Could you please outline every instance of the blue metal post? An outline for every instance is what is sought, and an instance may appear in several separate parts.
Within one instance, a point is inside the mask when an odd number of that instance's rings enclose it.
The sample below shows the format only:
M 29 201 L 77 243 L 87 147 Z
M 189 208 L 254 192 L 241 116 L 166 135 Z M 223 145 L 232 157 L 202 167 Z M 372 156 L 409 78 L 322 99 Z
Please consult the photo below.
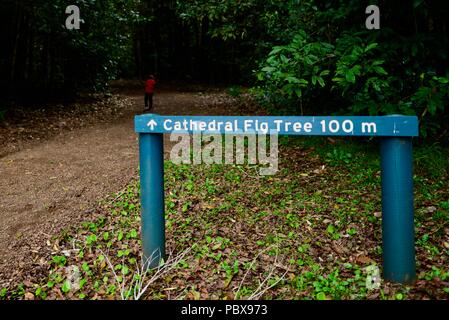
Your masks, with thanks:
M 140 153 L 140 170 L 142 215 L 141 219 L 142 233 L 142 241 L 144 258 L 149 268 L 154 268 L 159 266 L 161 259 L 165 259 L 165 218 L 164 195 L 164 165 L 163 142 L 163 134 L 155 133 L 142 133 L 139 135 Z
M 382 193 L 382 212 L 383 262 L 383 272 L 385 280 L 407 284 L 413 283 L 416 277 L 414 234 L 413 180 L 412 147 L 412 138 L 391 137 L 383 139 L 381 143 Z

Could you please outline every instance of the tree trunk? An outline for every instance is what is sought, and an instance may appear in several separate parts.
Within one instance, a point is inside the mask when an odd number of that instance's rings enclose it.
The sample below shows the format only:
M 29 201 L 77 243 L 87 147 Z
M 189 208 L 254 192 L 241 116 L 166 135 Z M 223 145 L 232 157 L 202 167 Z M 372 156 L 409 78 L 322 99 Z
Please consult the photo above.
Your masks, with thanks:
M 10 79 L 10 83 L 12 86 L 15 80 L 16 70 L 16 64 L 19 44 L 21 39 L 20 38 L 22 26 L 22 21 L 23 11 L 21 6 L 19 2 L 17 2 L 16 26 L 16 37 L 14 43 L 12 55 L 11 66 Z

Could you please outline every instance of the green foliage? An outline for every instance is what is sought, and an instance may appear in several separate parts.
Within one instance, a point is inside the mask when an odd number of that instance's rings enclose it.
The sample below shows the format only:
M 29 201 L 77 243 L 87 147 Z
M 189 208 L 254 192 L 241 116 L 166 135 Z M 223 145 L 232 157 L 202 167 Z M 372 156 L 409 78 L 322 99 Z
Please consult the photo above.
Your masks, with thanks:
M 195 65 L 198 70 L 208 59 L 214 71 L 224 65 L 225 69 L 224 75 L 228 74 L 241 76 L 228 79 L 234 83 L 243 79 L 247 82 L 252 82 L 251 74 L 259 62 L 279 39 L 290 39 L 299 22 L 299 15 L 309 7 L 309 3 L 305 1 L 293 0 L 280 1 L 276 0 L 226 0 L 222 1 L 210 0 L 177 0 L 175 6 L 177 15 L 185 26 L 189 28 L 192 34 L 191 41 L 196 47 L 193 52 L 200 49 L 202 62 Z M 214 73 L 212 77 L 222 76 Z
M 2 300 L 6 298 L 8 292 L 6 288 L 2 288 L 0 291 L 0 299 Z
M 302 114 L 302 103 L 303 97 L 308 98 L 307 102 L 313 97 L 315 92 L 321 88 L 325 87 L 325 79 L 330 75 L 327 66 L 329 54 L 333 51 L 333 46 L 324 42 L 310 42 L 306 33 L 302 31 L 297 34 L 289 45 L 274 47 L 270 54 L 265 66 L 258 74 L 258 79 L 266 84 L 265 89 L 271 97 L 278 95 L 283 96 L 286 100 L 295 101 L 300 98 L 301 103 L 297 104 Z M 327 61 L 321 61 L 322 59 Z
M 348 165 L 353 161 L 353 157 L 351 153 L 349 153 L 344 150 L 340 148 L 335 148 L 330 152 L 326 153 L 326 156 L 325 161 L 333 165 Z
M 104 89 L 109 80 L 113 79 L 117 76 L 119 69 L 124 65 L 132 63 L 129 60 L 132 56 L 133 45 L 132 40 L 132 27 L 147 20 L 138 12 L 139 1 L 135 0 L 115 0 L 111 1 L 91 1 L 80 3 L 80 10 L 83 14 L 82 18 L 85 23 L 82 24 L 79 32 L 66 32 L 66 39 L 72 62 L 75 66 L 84 65 L 83 72 L 81 79 L 85 79 L 84 84 L 92 86 L 98 90 Z
M 440 31 L 430 32 L 422 21 L 431 21 L 439 9 L 436 4 L 423 11 L 417 9 L 423 6 L 422 2 L 407 6 L 399 10 L 398 5 L 381 1 L 380 5 L 382 17 L 388 17 L 388 13 L 394 11 L 395 21 L 390 18 L 383 19 L 383 27 L 378 31 L 368 31 L 360 24 L 350 21 L 357 21 L 364 15 L 365 3 L 350 1 L 346 2 L 336 1 L 340 5 L 322 4 L 316 0 L 300 1 L 309 5 L 299 8 L 290 3 L 292 11 L 291 15 L 298 17 L 295 30 L 280 45 L 274 44 L 273 48 L 256 73 L 259 84 L 257 90 L 260 100 L 270 107 L 272 112 L 302 114 L 304 109 L 313 114 L 343 113 L 364 115 L 406 114 L 419 116 L 422 124 L 421 132 L 424 137 L 431 136 L 437 139 L 449 135 L 444 125 L 449 120 L 447 111 L 449 103 L 449 68 L 447 57 L 449 46 L 447 35 Z M 406 32 L 404 26 L 410 26 L 415 32 Z M 448 27 L 446 23 L 441 23 L 440 28 Z
M 56 265 L 61 267 L 66 265 L 67 260 L 65 256 L 53 256 L 52 259 L 52 263 Z
M 231 86 L 228 90 L 229 95 L 230 95 L 235 98 L 239 98 L 243 93 L 243 89 L 239 86 Z
M 291 139 L 290 146 L 283 148 L 284 158 L 293 160 L 285 162 L 279 174 L 271 177 L 255 177 L 250 166 L 180 166 L 165 162 L 167 195 L 166 217 L 168 238 L 173 240 L 168 247 L 180 252 L 188 248 L 192 250 L 175 268 L 158 280 L 165 286 L 149 286 L 145 299 L 167 299 L 165 288 L 171 288 L 171 295 L 181 299 L 198 298 L 228 299 L 243 282 L 241 292 L 233 297 L 244 299 L 253 294 L 263 281 L 268 285 L 275 284 L 288 268 L 288 272 L 282 280 L 264 293 L 262 299 L 374 299 L 377 294 L 379 299 L 400 299 L 445 298 L 448 278 L 446 232 L 449 222 L 449 208 L 447 174 L 432 178 L 423 174 L 422 166 L 433 164 L 423 157 L 432 150 L 415 149 L 421 160 L 415 173 L 417 261 L 426 261 L 416 266 L 419 280 L 423 289 L 418 291 L 382 281 L 379 289 L 372 290 L 367 287 L 369 276 L 366 263 L 354 256 L 354 247 L 377 266 L 381 263 L 381 218 L 374 213 L 381 211 L 378 153 L 365 145 L 342 139 L 329 140 L 320 137 Z M 63 234 L 58 241 L 61 251 L 77 249 L 85 255 L 54 256 L 47 275 L 38 278 L 36 283 L 0 291 L 0 298 L 22 298 L 25 293 L 34 292 L 37 299 L 59 299 L 59 290 L 69 299 L 120 298 L 121 285 L 129 286 L 140 263 L 141 241 L 136 236 L 140 227 L 139 186 L 133 184 L 111 200 L 105 199 L 102 213 L 94 222 L 90 221 L 71 231 L 70 238 Z M 78 265 L 81 277 L 78 292 L 69 286 L 66 271 L 67 265 Z M 276 258 L 282 259 L 282 268 L 276 269 L 268 281 L 271 266 L 277 266 Z M 326 162 L 328 152 L 332 155 L 335 151 L 337 161 Z M 358 160 L 345 164 L 346 154 L 350 154 Z M 94 234 L 97 238 L 87 247 L 85 239 Z M 192 190 L 186 190 L 184 181 L 192 180 Z M 181 214 L 184 203 L 190 203 L 189 208 Z M 298 157 L 297 150 L 301 150 L 304 156 Z M 154 276 L 156 269 L 147 276 Z M 435 208 L 429 213 L 429 206 Z
M 444 176 L 445 172 L 449 171 L 449 151 L 438 144 L 433 144 L 431 145 L 424 145 L 419 148 L 415 148 L 414 152 L 415 170 L 423 173 L 431 177 L 436 178 L 442 176 Z
M 375 1 L 381 10 L 381 30 L 366 30 L 364 25 L 366 4 L 362 1 L 274 0 L 173 0 L 161 1 L 117 0 L 83 1 L 79 3 L 83 22 L 80 30 L 70 31 L 64 28 L 66 1 L 4 1 L 0 13 L 0 21 L 19 33 L 7 35 L 0 65 L 2 87 L 11 88 L 10 95 L 23 96 L 22 92 L 25 87 L 31 96 L 45 92 L 67 96 L 83 89 L 103 90 L 110 79 L 122 76 L 143 76 L 152 69 L 163 77 L 218 82 L 256 84 L 255 91 L 263 104 L 272 112 L 282 114 L 329 113 L 382 115 L 396 113 L 420 116 L 422 136 L 442 140 L 449 136 L 449 132 L 444 125 L 449 119 L 449 53 L 448 21 L 440 16 L 449 9 L 447 3 L 418 1 L 404 3 L 382 0 Z M 235 97 L 240 97 L 239 87 L 232 87 L 228 92 Z M 3 113 L 0 106 L 0 121 Z
M 15 90 L 22 101 L 29 95 L 36 99 L 48 95 L 69 97 L 81 89 L 90 90 L 104 90 L 109 80 L 117 76 L 119 70 L 133 63 L 133 27 L 146 20 L 139 14 L 140 0 L 117 0 L 83 1 L 74 4 L 80 8 L 81 24 L 79 30 L 67 30 L 64 24 L 68 16 L 65 12 L 69 3 L 64 0 L 37 0 L 35 1 L 4 1 L 0 6 L 0 19 L 16 33 L 12 36 L 8 34 L 0 64 L 1 76 L 1 84 L 13 89 L 9 94 L 13 94 Z M 24 96 L 23 90 L 27 90 L 29 94 Z

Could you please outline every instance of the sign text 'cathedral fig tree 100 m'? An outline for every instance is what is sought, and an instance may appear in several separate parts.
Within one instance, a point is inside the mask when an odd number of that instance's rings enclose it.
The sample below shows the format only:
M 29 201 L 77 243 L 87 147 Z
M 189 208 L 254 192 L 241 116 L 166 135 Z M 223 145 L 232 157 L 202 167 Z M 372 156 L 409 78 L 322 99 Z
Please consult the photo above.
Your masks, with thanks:
M 251 134 L 305 135 L 344 136 L 353 136 L 402 137 L 413 137 L 418 136 L 418 118 L 413 116 L 380 116 L 366 117 L 362 116 L 344 117 L 295 117 L 291 116 L 285 117 L 262 116 L 258 117 L 234 116 L 164 116 L 149 114 L 136 117 L 135 122 L 136 132 L 143 133 L 196 133 L 219 134 Z

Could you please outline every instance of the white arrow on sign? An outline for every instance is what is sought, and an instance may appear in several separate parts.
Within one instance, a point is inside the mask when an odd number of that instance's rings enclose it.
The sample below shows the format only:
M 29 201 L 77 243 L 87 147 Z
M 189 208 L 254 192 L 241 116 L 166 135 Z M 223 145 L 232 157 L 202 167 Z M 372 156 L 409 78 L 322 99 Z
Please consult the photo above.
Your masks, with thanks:
M 154 130 L 154 127 L 157 126 L 157 122 L 153 119 L 152 120 L 148 122 L 147 126 L 151 128 L 151 130 Z

